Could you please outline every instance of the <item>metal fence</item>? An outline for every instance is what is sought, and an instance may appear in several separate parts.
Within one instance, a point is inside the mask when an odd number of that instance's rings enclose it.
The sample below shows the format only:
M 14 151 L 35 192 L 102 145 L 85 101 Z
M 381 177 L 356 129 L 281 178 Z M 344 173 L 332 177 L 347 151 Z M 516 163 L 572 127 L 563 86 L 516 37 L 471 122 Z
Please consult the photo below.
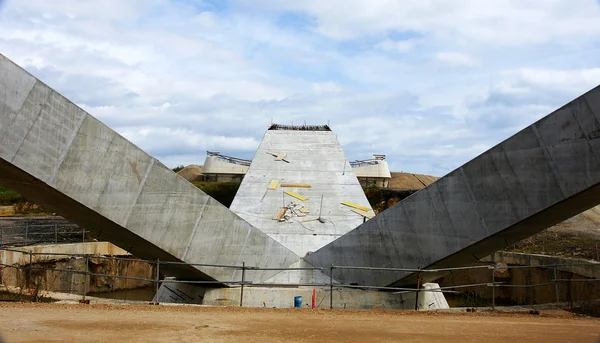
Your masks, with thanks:
M 239 287 L 240 295 L 239 307 L 244 305 L 244 288 L 249 287 L 286 287 L 299 286 L 329 288 L 329 309 L 338 308 L 334 302 L 334 290 L 355 289 L 385 291 L 398 295 L 402 294 L 415 293 L 414 310 L 418 309 L 419 296 L 426 292 L 439 292 L 447 294 L 463 294 L 467 289 L 478 288 L 485 288 L 491 290 L 491 309 L 495 311 L 497 290 L 505 288 L 522 288 L 527 289 L 541 287 L 553 287 L 557 303 L 562 301 L 567 302 L 573 299 L 560 299 L 559 285 L 567 284 L 570 288 L 575 283 L 600 283 L 600 278 L 586 278 L 560 277 L 560 271 L 567 267 L 579 267 L 583 266 L 600 269 L 600 263 L 580 263 L 525 266 L 498 266 L 494 264 L 451 268 L 425 269 L 369 267 L 332 265 L 327 268 L 260 268 L 244 264 L 238 265 L 192 264 L 178 262 L 94 255 L 86 254 L 40 253 L 0 247 L 0 251 L 17 252 L 26 256 L 24 265 L 0 263 L 0 267 L 17 269 L 25 272 L 25 290 L 36 286 L 32 276 L 33 271 L 47 271 L 83 275 L 84 285 L 80 292 L 81 300 L 85 302 L 88 291 L 88 284 L 90 277 L 100 277 L 141 281 L 153 286 L 155 297 L 161 284 L 176 283 L 193 284 L 218 287 L 222 285 Z M 398 287 L 339 283 L 334 280 L 333 275 L 335 270 L 368 270 L 374 273 L 381 272 L 387 273 L 394 272 L 416 273 L 416 286 L 410 287 Z M 232 281 L 192 281 L 169 279 L 160 279 L 161 267 L 168 265 L 184 265 L 208 268 L 217 268 L 241 271 L 241 279 Z M 277 271 L 306 270 L 319 271 L 329 273 L 329 282 L 321 283 L 255 283 L 246 279 L 246 273 L 250 271 L 266 271 L 264 270 Z M 115 260 L 144 263 L 150 265 L 153 277 L 136 277 L 94 272 L 89 269 L 90 259 Z M 489 280 L 485 282 L 442 286 L 437 288 L 424 289 L 421 280 L 431 273 L 441 275 L 461 271 L 471 272 L 476 270 L 485 271 L 489 276 Z M 547 281 L 538 283 L 518 284 L 509 284 L 496 278 L 496 272 L 500 269 L 504 270 L 521 269 L 529 270 L 536 269 L 541 269 L 552 272 L 552 277 Z M 81 258 L 84 262 L 81 270 L 38 266 L 34 265 L 44 263 L 34 261 L 34 256 L 51 256 L 56 260 L 60 258 Z
M 76 224 L 66 223 L 40 224 L 32 224 L 26 223 L 12 226 L 0 226 L 0 246 L 24 246 L 37 244 L 62 243 L 70 243 L 91 241 L 92 239 L 90 231 L 80 227 Z
M 572 242 L 561 242 L 563 243 L 552 242 L 547 244 L 536 242 L 531 242 L 526 239 L 522 241 L 514 244 L 510 248 L 504 249 L 505 251 L 514 252 L 551 254 L 561 256 L 579 257 L 591 259 L 598 261 L 600 261 L 600 240 L 591 240 L 585 245 Z

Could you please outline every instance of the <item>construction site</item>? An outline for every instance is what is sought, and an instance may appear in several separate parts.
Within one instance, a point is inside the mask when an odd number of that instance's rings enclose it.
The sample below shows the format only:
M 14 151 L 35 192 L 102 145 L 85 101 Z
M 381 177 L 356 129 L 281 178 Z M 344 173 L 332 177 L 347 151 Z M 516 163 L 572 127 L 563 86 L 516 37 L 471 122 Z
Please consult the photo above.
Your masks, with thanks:
M 416 341 L 474 341 L 506 342 L 533 339 L 550 342 L 599 340 L 599 321 L 586 316 L 600 316 L 600 170 L 600 87 L 594 88 L 443 177 L 390 171 L 383 151 L 373 152 L 373 159 L 350 161 L 331 126 L 270 124 L 251 161 L 208 150 L 204 162 L 172 170 L 5 57 L 0 57 L 0 298 L 0 333 L 12 342 L 48 340 L 49 329 L 60 333 L 58 340 L 85 340 L 85 332 L 76 329 L 91 324 L 105 326 L 98 340 L 191 341 L 206 339 L 224 341 L 371 341 L 395 341 L 394 337 L 421 335 Z M 476 325 L 479 329 L 465 329 L 465 323 Z M 164 323 L 165 314 L 175 319 Z

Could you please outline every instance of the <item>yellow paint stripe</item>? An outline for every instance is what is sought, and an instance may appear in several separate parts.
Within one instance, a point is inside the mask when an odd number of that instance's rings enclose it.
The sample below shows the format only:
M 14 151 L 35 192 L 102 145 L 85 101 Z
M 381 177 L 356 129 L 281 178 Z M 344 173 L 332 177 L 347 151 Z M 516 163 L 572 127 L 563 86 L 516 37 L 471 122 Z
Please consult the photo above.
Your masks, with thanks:
M 350 210 L 360 215 L 369 219 L 373 218 L 374 216 L 374 214 L 370 213 L 369 212 L 354 208 L 353 208 Z
M 299 194 L 295 192 L 289 191 L 284 192 L 289 195 L 302 201 L 305 201 L 309 199 L 309 198 Z
M 268 188 L 270 190 L 275 190 L 279 182 L 278 180 L 272 180 L 269 185 Z
M 358 204 L 357 204 L 347 201 L 345 201 L 341 203 L 341 204 L 358 209 L 365 211 L 367 211 L 367 212 L 371 210 L 372 209 Z

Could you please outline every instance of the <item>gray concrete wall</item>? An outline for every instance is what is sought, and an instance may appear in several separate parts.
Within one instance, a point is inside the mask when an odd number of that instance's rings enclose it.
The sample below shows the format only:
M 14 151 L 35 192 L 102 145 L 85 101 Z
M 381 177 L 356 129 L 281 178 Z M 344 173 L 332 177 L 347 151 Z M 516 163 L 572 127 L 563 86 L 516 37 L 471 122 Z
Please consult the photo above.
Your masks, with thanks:
M 240 265 L 244 260 L 249 266 L 268 267 L 288 266 L 298 260 L 295 254 L 249 224 L 152 157 L 0 54 L 0 183 L 20 193 L 27 198 L 93 231 L 96 238 L 112 242 L 140 258 L 215 264 Z M 187 278 L 213 279 L 224 281 L 240 279 L 240 271 L 212 268 L 163 266 L 167 274 Z M 249 272 L 248 279 L 258 281 L 266 280 L 274 275 L 274 271 Z
M 470 263 L 568 218 L 600 203 L 600 86 L 592 90 L 552 113 L 445 176 L 421 191 L 416 193 L 335 241 L 306 257 L 307 261 L 316 266 L 345 265 L 405 268 L 458 266 Z M 334 270 L 334 278 L 341 282 L 353 282 L 370 285 L 385 285 L 415 282 L 414 273 Z M 432 281 L 440 275 L 427 274 Z

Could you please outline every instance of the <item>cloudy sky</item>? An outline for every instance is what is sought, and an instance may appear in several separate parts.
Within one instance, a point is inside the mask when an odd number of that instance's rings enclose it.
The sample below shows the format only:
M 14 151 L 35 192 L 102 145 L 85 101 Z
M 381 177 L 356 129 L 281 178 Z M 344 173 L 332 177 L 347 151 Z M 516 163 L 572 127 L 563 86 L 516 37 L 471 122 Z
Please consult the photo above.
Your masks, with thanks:
M 266 128 L 273 122 L 285 124 L 331 124 L 350 159 L 367 159 L 374 153 L 386 154 L 392 170 L 441 176 L 600 83 L 600 0 L 497 0 L 493 1 L 429 0 L 235 0 L 229 1 L 207 0 L 100 0 L 96 1 L 0 0 L 0 52 L 20 65 L 169 166 L 203 163 L 206 149 L 244 158 L 252 158 Z

